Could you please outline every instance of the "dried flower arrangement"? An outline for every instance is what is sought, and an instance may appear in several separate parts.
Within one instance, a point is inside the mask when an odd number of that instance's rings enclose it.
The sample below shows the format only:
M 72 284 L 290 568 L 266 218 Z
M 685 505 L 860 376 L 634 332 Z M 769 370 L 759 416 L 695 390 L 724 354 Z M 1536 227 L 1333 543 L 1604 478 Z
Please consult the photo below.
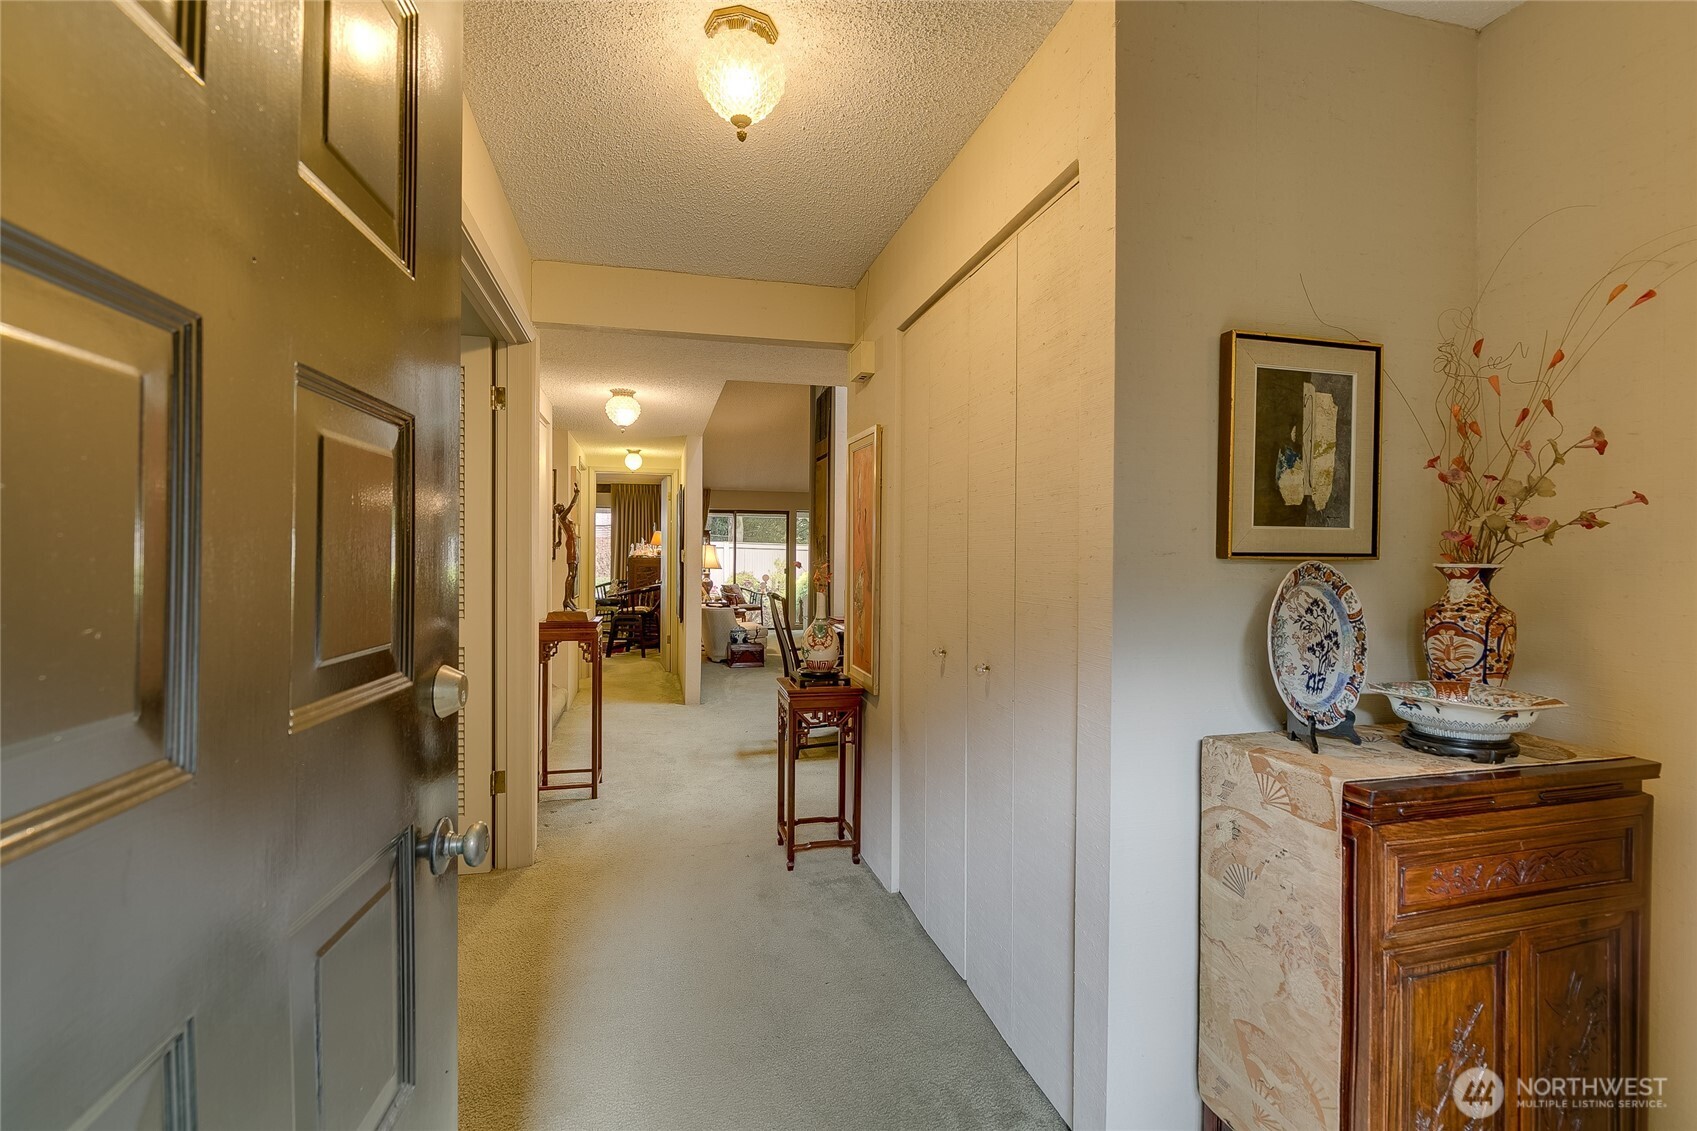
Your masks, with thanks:
M 1629 312 L 1658 297 L 1658 288 L 1691 266 L 1697 254 L 1697 229 L 1682 229 L 1625 254 L 1581 294 L 1564 326 L 1533 355 L 1520 341 L 1505 349 L 1496 347 L 1480 324 L 1476 308 L 1446 312 L 1434 368 L 1441 378 L 1433 403 L 1441 440 L 1436 444 L 1422 426 L 1431 454 L 1424 467 L 1434 470 L 1447 495 L 1448 522 L 1440 537 L 1440 557 L 1450 563 L 1502 564 L 1520 547 L 1535 541 L 1550 543 L 1562 528 L 1596 529 L 1609 524 L 1605 512 L 1650 501 L 1640 490 L 1618 503 L 1581 509 L 1563 521 L 1541 513 L 1557 492 L 1553 477 L 1571 454 L 1584 450 L 1603 456 L 1610 443 L 1601 428 L 1594 426 L 1573 439 L 1558 411 L 1559 394 L 1601 338 Z M 1481 303 L 1492 285 L 1488 281 L 1480 296 Z

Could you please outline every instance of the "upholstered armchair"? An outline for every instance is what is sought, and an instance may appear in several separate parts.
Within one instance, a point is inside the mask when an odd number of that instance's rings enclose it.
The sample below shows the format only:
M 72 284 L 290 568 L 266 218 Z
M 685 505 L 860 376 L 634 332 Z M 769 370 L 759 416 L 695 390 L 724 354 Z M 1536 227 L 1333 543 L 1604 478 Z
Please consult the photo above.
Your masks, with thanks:
M 716 662 L 726 661 L 732 631 L 739 628 L 746 632 L 748 641 L 762 643 L 766 640 L 767 628 L 761 620 L 755 619 L 738 606 L 709 605 L 703 607 L 703 639 L 707 658 Z

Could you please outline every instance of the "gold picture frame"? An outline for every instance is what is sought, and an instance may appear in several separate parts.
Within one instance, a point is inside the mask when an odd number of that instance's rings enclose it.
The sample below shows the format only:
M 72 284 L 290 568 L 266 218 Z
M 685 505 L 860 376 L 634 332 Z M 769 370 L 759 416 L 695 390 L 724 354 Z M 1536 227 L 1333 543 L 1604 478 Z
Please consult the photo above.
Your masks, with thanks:
M 878 694 L 879 674 L 881 478 L 881 426 L 875 425 L 849 438 L 846 451 L 848 488 L 847 544 L 845 548 L 846 580 L 844 671 L 852 683 L 874 695 Z
M 1382 369 L 1381 344 L 1232 329 L 1221 337 L 1220 463 L 1218 489 L 1217 557 L 1236 559 L 1375 559 L 1379 556 Z

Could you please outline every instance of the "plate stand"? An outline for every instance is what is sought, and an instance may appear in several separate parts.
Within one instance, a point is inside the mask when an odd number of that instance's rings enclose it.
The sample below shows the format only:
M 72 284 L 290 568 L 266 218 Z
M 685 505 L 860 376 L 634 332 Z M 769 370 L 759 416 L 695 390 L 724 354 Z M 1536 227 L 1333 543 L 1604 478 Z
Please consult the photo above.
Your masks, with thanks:
M 1467 758 L 1479 764 L 1500 764 L 1518 755 L 1519 745 L 1511 736 L 1493 739 L 1469 739 L 1431 735 L 1417 731 L 1410 725 L 1404 729 L 1401 738 L 1402 744 L 1414 750 L 1445 757 Z
M 1322 729 L 1316 727 L 1312 717 L 1305 717 L 1287 708 L 1287 735 L 1291 740 L 1302 742 L 1314 753 L 1318 754 L 1318 736 L 1323 735 L 1331 737 L 1346 738 L 1355 745 L 1363 745 L 1354 725 L 1356 717 L 1354 710 L 1346 711 L 1344 719 L 1333 727 Z

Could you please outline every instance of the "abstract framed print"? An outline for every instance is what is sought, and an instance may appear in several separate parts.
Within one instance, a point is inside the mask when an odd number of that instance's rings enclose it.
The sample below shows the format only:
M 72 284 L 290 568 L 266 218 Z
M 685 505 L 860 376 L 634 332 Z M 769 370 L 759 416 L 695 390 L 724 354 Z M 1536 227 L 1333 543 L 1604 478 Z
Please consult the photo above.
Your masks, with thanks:
M 1371 343 L 1230 330 L 1223 335 L 1217 554 L 1220 558 L 1376 558 L 1379 552 L 1381 345 Z

